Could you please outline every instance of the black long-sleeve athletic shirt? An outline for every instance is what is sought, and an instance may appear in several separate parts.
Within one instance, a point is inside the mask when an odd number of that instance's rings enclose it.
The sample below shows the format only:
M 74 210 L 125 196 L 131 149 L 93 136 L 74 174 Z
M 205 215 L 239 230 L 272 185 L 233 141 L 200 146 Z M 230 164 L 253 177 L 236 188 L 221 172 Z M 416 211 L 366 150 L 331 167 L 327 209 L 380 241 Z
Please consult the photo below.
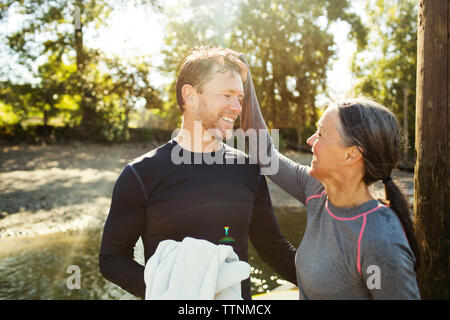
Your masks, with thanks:
M 226 244 L 231 245 L 241 261 L 248 261 L 248 237 L 264 261 L 270 265 L 276 272 L 289 281 L 296 283 L 295 258 L 296 249 L 284 238 L 275 217 L 265 177 L 260 175 L 260 168 L 255 164 L 250 164 L 247 155 L 224 144 L 220 150 L 210 153 L 195 153 L 181 148 L 174 139 L 164 145 L 143 155 L 125 166 L 114 186 L 109 214 L 104 227 L 99 257 L 100 272 L 107 279 L 134 295 L 143 299 L 145 295 L 144 266 L 134 261 L 134 247 L 140 236 L 143 240 L 145 263 L 152 256 L 160 242 L 167 239 L 182 241 L 186 236 L 207 240 L 215 244 Z M 243 281 L 241 286 L 243 299 L 250 299 L 250 283 L 248 279 Z M 229 241 L 221 242 L 227 235 Z M 229 238 L 236 240 L 231 243 Z

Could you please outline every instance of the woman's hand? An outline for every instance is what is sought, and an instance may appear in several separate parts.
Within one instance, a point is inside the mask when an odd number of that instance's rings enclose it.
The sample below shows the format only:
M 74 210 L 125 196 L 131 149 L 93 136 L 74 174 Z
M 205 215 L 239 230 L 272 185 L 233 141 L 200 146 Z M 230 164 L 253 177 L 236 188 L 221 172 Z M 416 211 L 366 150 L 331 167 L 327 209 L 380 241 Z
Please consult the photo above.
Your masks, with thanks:
M 240 69 L 240 74 L 242 78 L 243 82 L 245 82 L 247 81 L 248 71 L 248 67 L 240 58 L 243 54 L 227 48 L 226 51 L 228 52 L 228 56 L 231 61 L 237 65 Z

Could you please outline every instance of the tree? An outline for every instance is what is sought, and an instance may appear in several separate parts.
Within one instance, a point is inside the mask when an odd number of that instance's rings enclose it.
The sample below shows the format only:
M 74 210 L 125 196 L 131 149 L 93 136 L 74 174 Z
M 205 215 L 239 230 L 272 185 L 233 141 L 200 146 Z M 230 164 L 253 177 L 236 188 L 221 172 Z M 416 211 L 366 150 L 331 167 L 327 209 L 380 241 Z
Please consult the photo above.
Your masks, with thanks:
M 31 17 L 19 30 L 7 36 L 7 44 L 11 51 L 19 57 L 19 62 L 29 70 L 38 80 L 37 84 L 18 84 L 11 81 L 4 81 L 0 87 L 0 98 L 29 111 L 37 108 L 43 115 L 45 125 L 49 118 L 68 111 L 61 104 L 71 97 L 71 101 L 77 104 L 78 108 L 70 110 L 73 117 L 78 119 L 77 124 L 81 125 L 87 137 L 97 137 L 108 140 L 112 140 L 125 137 L 128 125 L 129 113 L 138 98 L 146 99 L 148 107 L 160 107 L 159 93 L 150 85 L 148 77 L 151 66 L 147 59 L 141 58 L 132 63 L 124 62 L 117 58 L 108 58 L 102 52 L 88 48 L 83 45 L 83 33 L 87 25 L 101 26 L 110 13 L 114 9 L 110 2 L 105 0 L 77 0 L 74 7 L 68 6 L 66 1 L 58 0 L 51 1 L 33 0 L 22 0 L 18 1 L 0 0 L 0 19 L 6 19 L 10 10 L 27 15 Z M 135 4 L 156 6 L 156 0 L 136 0 Z M 46 60 L 37 68 L 33 68 L 38 58 L 42 60 L 43 56 Z M 22 89 L 18 91 L 10 90 L 11 86 Z M 19 97 L 18 93 L 30 98 Z
M 450 146 L 449 136 L 450 120 L 450 103 L 448 94 L 450 81 L 450 44 L 448 35 L 450 34 L 450 9 L 448 1 L 434 1 L 420 0 L 419 5 L 418 17 L 419 22 L 418 37 L 418 47 L 416 119 L 417 134 L 415 147 L 417 154 L 417 160 L 415 168 L 415 187 L 414 206 L 417 222 L 417 237 L 422 244 L 427 244 L 430 254 L 427 260 L 428 267 L 420 271 L 419 275 L 422 279 L 420 287 L 423 298 L 428 299 L 449 299 L 449 286 L 450 282 L 449 265 L 450 239 L 450 212 L 448 208 L 448 200 L 450 196 L 450 162 L 449 158 Z
M 404 128 L 405 137 L 414 146 L 414 136 L 415 102 L 416 96 L 415 92 L 417 59 L 417 0 L 373 0 L 366 3 L 366 7 L 370 28 L 375 31 L 370 34 L 368 44 L 365 50 L 359 50 L 353 62 L 353 71 L 357 81 L 354 90 L 355 94 L 361 94 L 375 98 L 392 110 L 400 121 Z M 407 106 L 407 113 L 404 112 L 405 102 Z M 407 123 L 405 128 L 405 119 Z

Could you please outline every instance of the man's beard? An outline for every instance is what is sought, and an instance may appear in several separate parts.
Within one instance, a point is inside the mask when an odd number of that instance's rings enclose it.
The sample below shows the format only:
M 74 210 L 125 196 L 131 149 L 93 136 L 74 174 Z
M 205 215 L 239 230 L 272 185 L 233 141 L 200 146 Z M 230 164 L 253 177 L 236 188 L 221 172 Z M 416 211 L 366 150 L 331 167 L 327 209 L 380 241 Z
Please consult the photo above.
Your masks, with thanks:
M 202 126 L 209 134 L 217 139 L 223 140 L 225 137 L 225 133 L 222 133 L 219 128 L 220 114 L 214 114 L 208 111 L 208 107 L 206 103 L 203 99 L 200 99 L 199 104 L 199 108 L 197 109 L 195 117 L 197 120 L 202 122 Z

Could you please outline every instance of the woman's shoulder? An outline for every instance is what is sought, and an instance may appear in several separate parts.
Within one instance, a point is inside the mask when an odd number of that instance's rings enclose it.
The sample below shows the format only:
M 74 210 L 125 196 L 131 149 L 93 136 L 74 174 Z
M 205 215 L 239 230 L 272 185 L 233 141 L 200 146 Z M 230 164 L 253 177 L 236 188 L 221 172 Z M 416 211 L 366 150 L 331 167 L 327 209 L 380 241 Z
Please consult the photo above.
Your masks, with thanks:
M 378 209 L 368 214 L 367 215 L 366 223 L 363 234 L 363 242 L 366 248 L 378 251 L 383 251 L 396 250 L 401 247 L 409 247 L 408 241 L 403 227 L 399 219 L 393 209 L 388 206 L 383 204 L 380 201 Z
M 382 206 L 377 210 L 367 215 L 366 224 L 360 242 L 361 265 L 363 272 L 367 266 L 372 265 L 378 266 L 386 278 L 390 274 L 398 277 L 402 274 L 413 274 L 414 265 L 416 260 L 408 241 L 402 225 L 395 212 L 389 206 Z

